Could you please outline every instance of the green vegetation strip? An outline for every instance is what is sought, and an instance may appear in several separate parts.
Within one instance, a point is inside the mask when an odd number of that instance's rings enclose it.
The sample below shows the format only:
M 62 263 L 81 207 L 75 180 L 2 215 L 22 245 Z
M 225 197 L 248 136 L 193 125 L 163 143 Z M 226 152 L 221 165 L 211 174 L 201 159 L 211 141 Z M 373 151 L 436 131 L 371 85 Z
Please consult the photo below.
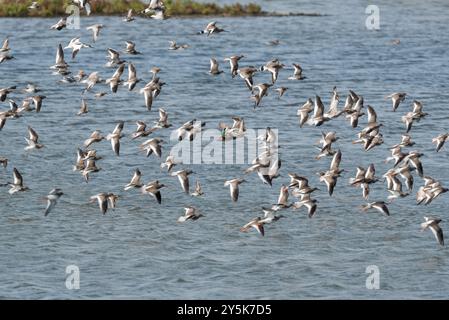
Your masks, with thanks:
M 166 8 L 165 14 L 168 16 L 267 16 L 287 16 L 296 15 L 319 16 L 319 14 L 295 13 L 283 14 L 264 12 L 259 5 L 251 3 L 245 5 L 237 3 L 223 6 L 213 3 L 201 3 L 190 0 L 167 0 L 163 1 Z M 0 17 L 49 17 L 65 15 L 67 6 L 73 3 L 69 0 L 41 0 L 36 2 L 40 5 L 40 9 L 30 10 L 28 8 L 33 1 L 17 0 L 0 0 Z M 148 5 L 139 0 L 90 0 L 92 11 L 92 15 L 125 15 L 128 10 L 133 9 L 137 14 L 145 9 Z

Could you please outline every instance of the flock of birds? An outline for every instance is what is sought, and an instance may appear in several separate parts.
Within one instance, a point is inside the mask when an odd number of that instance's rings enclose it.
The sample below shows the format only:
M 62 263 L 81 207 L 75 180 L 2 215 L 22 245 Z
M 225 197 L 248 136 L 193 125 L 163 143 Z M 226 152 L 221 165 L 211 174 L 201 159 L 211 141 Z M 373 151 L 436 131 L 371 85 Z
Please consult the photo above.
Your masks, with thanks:
M 425 175 L 421 158 L 423 154 L 418 151 L 404 151 L 414 145 L 410 134 L 413 124 L 426 117 L 421 101 L 414 100 L 410 111 L 402 117 L 406 132 L 399 143 L 390 147 L 391 155 L 385 162 L 393 162 L 392 167 L 380 177 L 376 176 L 375 165 L 371 164 L 366 168 L 356 167 L 355 176 L 349 180 L 349 185 L 362 190 L 362 198 L 368 202 L 360 207 L 361 211 L 375 210 L 387 216 L 391 215 L 389 208 L 396 198 L 409 197 L 418 177 L 422 182 L 416 194 L 416 203 L 427 205 L 449 190 L 436 179 Z M 343 106 L 339 109 L 340 96 L 335 86 L 327 109 L 319 95 L 309 99 L 296 111 L 300 125 L 320 126 L 339 117 L 345 117 L 352 128 L 359 128 L 361 116 L 368 119 L 351 143 L 360 145 L 367 152 L 383 144 L 382 126 L 373 107 L 365 104 L 363 96 L 350 89 Z M 97 71 L 86 75 L 82 69 L 75 76 L 70 70 L 70 64 L 66 61 L 64 50 L 71 49 L 71 59 L 76 59 L 82 50 L 87 50 L 93 46 L 83 42 L 78 37 L 69 41 L 67 46 L 57 45 L 55 65 L 50 67 L 63 83 L 77 83 L 84 85 L 79 116 L 89 112 L 84 95 L 93 92 L 93 88 L 105 83 L 113 95 L 123 85 L 130 91 L 135 90 L 138 83 L 142 82 L 133 63 L 123 60 L 118 50 L 107 48 L 108 60 L 105 67 L 117 68 L 110 78 L 102 79 Z M 308 177 L 294 173 L 288 173 L 290 180 L 289 184 L 282 185 L 277 203 L 262 208 L 263 214 L 251 220 L 240 229 L 244 232 L 255 228 L 263 237 L 265 226 L 284 217 L 281 212 L 289 208 L 298 209 L 305 207 L 310 219 L 316 214 L 319 202 L 312 195 L 319 188 L 309 185 Z M 249 91 L 249 97 L 254 103 L 254 109 L 260 107 L 263 99 L 271 91 L 275 91 L 280 99 L 287 91 L 288 87 L 276 87 L 276 83 L 283 69 L 288 68 L 277 58 L 260 67 L 240 66 L 245 57 L 240 54 L 223 59 L 229 63 L 231 78 L 240 77 Z M 124 135 L 124 122 L 120 120 L 110 134 L 104 135 L 95 129 L 77 151 L 77 158 L 73 170 L 80 172 L 87 184 L 101 169 L 96 162 L 102 159 L 92 147 L 104 140 L 110 141 L 114 154 L 119 158 L 121 139 Z M 263 150 L 245 170 L 245 174 L 257 173 L 263 184 L 272 185 L 272 181 L 280 176 L 281 163 L 278 152 L 277 137 L 275 131 L 268 127 L 265 133 L 258 138 Z M 20 90 L 15 86 L 0 88 L 0 102 L 9 101 L 10 110 L 0 112 L 0 131 L 8 121 L 19 119 L 23 114 L 32 111 L 39 113 L 44 106 L 45 95 L 38 94 L 41 90 L 36 85 L 30 84 L 21 91 L 31 96 L 24 99 L 20 107 L 13 99 L 7 97 Z M 328 170 L 317 173 L 320 181 L 326 186 L 329 196 L 333 195 L 338 180 L 345 170 L 339 167 L 343 156 L 341 150 L 333 148 L 333 143 L 339 139 L 336 131 L 323 132 L 318 146 L 316 159 L 327 157 L 332 158 Z M 152 127 L 141 121 L 136 122 L 137 127 L 131 136 L 133 140 L 140 139 L 144 140 L 138 147 L 148 156 L 162 157 L 163 139 L 154 136 L 157 132 L 171 127 L 166 110 L 159 108 L 159 118 Z M 179 164 L 173 155 L 168 155 L 161 165 L 173 177 L 177 177 L 184 193 L 197 197 L 205 196 L 200 181 L 196 180 L 194 192 L 190 188 L 190 175 L 195 173 L 189 169 L 172 170 Z M 162 204 L 162 189 L 166 186 L 158 180 L 143 183 L 140 169 L 136 168 L 129 183 L 124 186 L 124 192 L 135 189 L 153 197 L 157 203 Z M 153 67 L 150 71 L 153 76 L 139 91 L 146 107 L 151 112 L 153 102 L 160 94 L 165 84 L 158 75 L 161 68 Z M 220 140 L 224 141 L 245 138 L 246 129 L 244 118 L 235 116 L 231 125 L 220 121 Z M 176 129 L 178 140 L 194 140 L 205 124 L 192 118 Z M 115 208 L 120 195 L 108 192 L 102 192 L 91 197 L 90 202 L 97 202 L 102 213 L 106 214 L 109 208 Z M 434 217 L 424 217 L 421 230 L 430 229 L 440 245 L 444 245 L 443 232 L 439 225 L 441 219 Z M 19 170 L 13 167 L 13 181 L 5 183 L 11 195 L 29 190 Z M 386 188 L 390 195 L 385 201 L 369 201 L 370 187 L 382 179 L 386 182 Z M 232 177 L 224 183 L 224 187 L 229 187 L 231 200 L 238 202 L 240 185 L 246 181 L 240 177 Z M 43 148 L 35 128 L 28 126 L 26 152 Z M 65 194 L 61 189 L 55 188 L 46 196 L 47 206 L 44 212 L 45 216 L 53 210 L 59 198 Z M 163 19 L 165 8 L 162 2 L 152 0 L 143 14 L 151 13 L 153 18 Z M 204 216 L 196 207 L 188 206 L 178 221 L 196 220 Z M 398 92 L 384 97 L 392 100 L 392 109 L 395 113 L 405 101 L 407 93 Z M 200 33 L 209 36 L 225 32 L 216 22 L 211 22 Z M 7 38 L 0 50 L 0 64 L 13 58 Z M 294 81 L 306 80 L 300 65 L 293 62 L 293 73 L 288 79 Z M 438 153 L 449 138 L 449 133 L 443 133 L 432 139 Z M 224 72 L 215 58 L 210 58 L 210 76 L 216 76 Z M 92 42 L 98 42 L 103 24 L 96 24 L 86 28 L 92 32 Z M 271 83 L 255 83 L 255 75 L 264 72 L 271 73 Z M 130 55 L 141 54 L 136 49 L 136 43 L 127 40 L 125 52 Z M 67 18 L 63 18 L 49 28 L 60 31 L 67 27 Z M 189 46 L 172 41 L 168 49 L 173 50 L 185 49 Z M 73 1 L 90 14 L 89 1 Z M 135 19 L 131 9 L 123 20 L 128 23 Z M 0 164 L 7 168 L 8 159 L 0 156 Z M 40 10 L 38 3 L 30 4 L 30 10 Z M 128 79 L 121 79 L 127 65 Z M 274 40 L 268 45 L 277 45 L 280 41 Z M 100 97 L 108 93 L 100 92 L 94 95 Z M 289 202 L 289 195 L 296 200 Z

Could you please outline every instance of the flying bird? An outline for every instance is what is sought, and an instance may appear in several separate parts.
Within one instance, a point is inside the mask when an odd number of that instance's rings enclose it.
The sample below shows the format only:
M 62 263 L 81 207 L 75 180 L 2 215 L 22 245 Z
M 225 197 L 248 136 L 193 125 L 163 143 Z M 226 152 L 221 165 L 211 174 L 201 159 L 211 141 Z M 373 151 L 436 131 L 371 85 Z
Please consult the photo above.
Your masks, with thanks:
M 173 176 L 177 176 L 182 188 L 185 193 L 189 194 L 189 180 L 188 176 L 194 172 L 190 170 L 180 170 L 175 172 L 174 172 L 170 175 Z
M 425 221 L 426 222 L 421 223 L 421 231 L 423 231 L 428 228 L 431 230 L 439 244 L 444 247 L 444 240 L 443 231 L 439 225 L 439 224 L 442 220 L 438 218 L 426 217 L 424 217 Z
M 137 168 L 135 171 L 131 180 L 124 188 L 125 191 L 134 188 L 140 188 L 144 185 L 143 184 L 141 181 L 141 173 L 139 169 Z
M 225 181 L 224 186 L 229 186 L 230 188 L 230 193 L 232 201 L 236 202 L 238 201 L 239 193 L 239 185 L 244 182 L 246 181 L 243 179 L 235 178 L 237 179 L 233 179 Z
M 135 19 L 133 15 L 133 10 L 132 8 L 128 10 L 127 14 L 123 20 L 125 22 L 130 22 L 135 20 Z
M 291 76 L 287 79 L 290 80 L 302 80 L 306 78 L 306 77 L 302 75 L 303 70 L 299 64 L 293 63 L 294 71 L 293 76 Z
M 13 168 L 13 182 L 9 182 L 8 185 L 11 187 L 9 191 L 8 191 L 11 195 L 17 192 L 23 192 L 28 190 L 30 189 L 26 186 L 24 186 L 22 175 L 20 173 L 16 168 Z
M 203 215 L 200 213 L 198 211 L 195 207 L 191 206 L 184 208 L 185 212 L 184 215 L 178 218 L 177 222 L 184 222 L 188 220 L 192 220 L 194 221 L 205 215 Z
M 100 142 L 101 141 L 105 139 L 106 138 L 102 136 L 100 131 L 99 130 L 95 130 L 90 136 L 89 138 L 85 140 L 83 145 L 84 145 L 85 148 L 88 148 L 91 144 Z
M 111 133 L 106 136 L 106 140 L 111 141 L 111 143 L 112 149 L 117 156 L 121 155 L 120 154 L 120 140 L 122 136 L 123 138 L 122 132 L 124 125 L 124 121 L 120 121 L 116 126 L 113 132 Z
M 388 99 L 389 97 L 392 101 L 393 111 L 396 111 L 399 106 L 401 102 L 405 100 L 407 94 L 405 93 L 398 92 L 389 95 L 384 98 Z
M 88 106 L 84 98 L 83 100 L 82 98 L 81 103 L 81 104 L 79 112 L 77 114 L 78 116 L 88 113 Z
M 214 58 L 210 58 L 210 68 L 209 73 L 213 75 L 217 75 L 224 72 L 221 70 L 219 70 L 219 65 L 216 59 Z
M 238 63 L 243 57 L 244 59 L 244 55 L 235 55 L 224 59 L 224 61 L 229 61 L 231 70 L 231 75 L 233 79 L 237 74 L 237 70 L 239 69 L 239 65 Z
M 155 198 L 157 200 L 158 204 L 161 204 L 162 200 L 162 199 L 160 191 L 161 188 L 165 187 L 165 185 L 160 183 L 158 180 L 154 180 L 156 181 L 152 181 L 141 187 L 141 192 L 144 194 L 148 194 Z
M 106 193 L 100 193 L 91 197 L 90 198 L 90 202 L 94 202 L 97 201 L 101 212 L 102 212 L 103 215 L 105 215 L 108 209 L 108 194 Z
M 191 194 L 192 196 L 199 197 L 205 194 L 204 193 L 202 190 L 202 188 L 200 183 L 197 179 L 195 186 L 195 191 L 192 193 Z
M 56 205 L 57 204 L 57 200 L 64 194 L 61 189 L 57 188 L 53 189 L 52 189 L 46 197 L 45 197 L 47 201 L 47 206 L 44 213 L 44 216 L 47 216 L 50 212 Z
M 102 28 L 104 28 L 104 25 L 102 24 L 95 24 L 90 26 L 89 26 L 85 29 L 92 31 L 93 38 L 93 42 L 96 42 L 98 39 L 98 37 Z
M 149 157 L 153 152 L 156 156 L 160 158 L 162 154 L 162 148 L 161 143 L 163 143 L 163 140 L 159 138 L 152 138 L 148 140 L 147 140 L 140 145 L 140 149 L 146 152 L 146 156 Z
M 375 202 L 371 202 L 361 206 L 361 210 L 365 212 L 370 209 L 372 208 L 388 216 L 390 215 L 390 213 L 386 203 L 383 201 L 379 201 Z
M 28 130 L 29 138 L 25 138 L 26 142 L 27 140 L 28 146 L 24 148 L 26 149 L 25 150 L 37 149 L 40 149 L 44 147 L 44 145 L 40 144 L 38 141 L 38 135 L 34 129 L 29 126 L 28 125 Z
M 83 48 L 91 48 L 92 46 L 81 42 L 80 39 L 80 37 L 76 37 L 76 38 L 71 39 L 69 43 L 64 49 L 72 49 L 72 59 L 74 59 L 79 51 Z
M 72 2 L 80 7 L 80 9 L 82 9 L 86 11 L 87 16 L 89 16 L 91 13 L 91 6 L 89 2 L 91 0 L 72 0 Z
M 437 152 L 443 147 L 445 143 L 449 138 L 449 133 L 443 133 L 445 134 L 441 134 L 436 137 L 432 139 L 432 143 L 435 143 L 436 145 L 436 152 Z
M 68 18 L 64 17 L 62 18 L 55 24 L 50 27 L 50 29 L 58 30 L 58 31 L 62 30 L 62 29 L 67 27 L 67 19 Z
M 210 36 L 212 34 L 227 31 L 221 28 L 219 28 L 216 24 L 218 23 L 215 21 L 211 21 L 213 22 L 208 23 L 205 29 L 199 32 L 201 34 L 205 34 L 208 36 Z
M 264 236 L 264 227 L 263 225 L 265 224 L 260 217 L 258 217 L 253 219 L 242 227 L 240 229 L 241 232 L 246 232 L 250 230 L 250 228 L 254 228 L 260 235 Z

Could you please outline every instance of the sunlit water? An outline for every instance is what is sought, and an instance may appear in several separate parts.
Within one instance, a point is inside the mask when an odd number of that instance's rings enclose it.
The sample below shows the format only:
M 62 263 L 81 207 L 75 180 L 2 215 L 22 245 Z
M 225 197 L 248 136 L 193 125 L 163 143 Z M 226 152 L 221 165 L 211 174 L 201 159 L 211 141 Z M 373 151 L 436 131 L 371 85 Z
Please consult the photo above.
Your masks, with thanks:
M 380 31 L 368 31 L 365 26 L 367 1 L 308 3 L 304 1 L 260 1 L 265 10 L 283 12 L 318 12 L 327 15 L 320 17 L 217 18 L 228 32 L 209 37 L 195 34 L 209 22 L 210 18 L 153 20 L 142 19 L 126 24 L 118 17 L 81 17 L 81 30 L 51 31 L 48 27 L 58 19 L 0 19 L 1 39 L 8 35 L 15 59 L 0 65 L 0 88 L 15 85 L 22 89 L 28 82 L 38 83 L 46 97 L 41 114 L 28 113 L 18 120 L 8 120 L 0 135 L 0 155 L 10 159 L 8 169 L 0 169 L 0 183 L 11 180 L 13 167 L 18 167 L 31 191 L 10 196 L 4 187 L 0 193 L 0 296 L 4 298 L 120 298 L 195 299 L 402 298 L 448 298 L 448 250 L 438 246 L 430 231 L 418 232 L 424 215 L 437 215 L 443 219 L 442 228 L 448 230 L 448 196 L 444 194 L 427 207 L 415 205 L 414 194 L 390 205 L 391 217 L 385 217 L 376 212 L 364 214 L 357 207 L 364 203 L 360 189 L 348 186 L 348 178 L 355 175 L 355 166 L 375 164 L 379 176 L 390 167 L 383 161 L 389 154 L 388 147 L 398 142 L 405 129 L 399 118 L 410 109 L 412 99 L 420 100 L 430 115 L 414 126 L 411 133 L 417 149 L 424 153 L 423 161 L 425 173 L 449 185 L 448 148 L 436 153 L 430 139 L 447 130 L 449 73 L 447 20 L 449 7 L 444 1 L 425 2 L 415 1 L 378 1 L 380 12 Z M 155 121 L 158 107 L 164 107 L 174 128 L 193 118 L 207 122 L 206 128 L 216 128 L 220 121 L 230 122 L 233 115 L 244 117 L 248 128 L 278 128 L 282 163 L 281 175 L 271 188 L 263 184 L 255 174 L 247 176 L 237 203 L 231 203 L 228 189 L 222 185 L 225 180 L 242 176 L 247 165 L 178 165 L 195 170 L 190 182 L 202 181 L 205 196 L 199 199 L 183 194 L 177 179 L 160 170 L 160 160 L 152 156 L 148 158 L 138 150 L 139 141 L 129 139 L 136 120 Z M 125 40 L 135 41 L 142 55 L 122 57 L 136 64 L 139 77 L 149 81 L 149 67 L 161 66 L 160 78 L 167 83 L 149 113 L 143 105 L 143 97 L 137 93 L 142 83 L 131 93 L 124 88 L 99 100 L 87 95 L 90 112 L 82 117 L 75 116 L 80 104 L 82 88 L 79 84 L 58 84 L 48 67 L 53 64 L 57 43 L 65 45 L 75 36 L 91 43 L 90 33 L 84 28 L 98 22 L 106 25 L 93 49 L 83 49 L 73 62 L 66 51 L 71 70 L 99 71 L 104 79 L 115 71 L 104 67 L 107 47 L 123 50 Z M 364 96 L 365 103 L 376 108 L 386 143 L 368 152 L 351 143 L 357 133 L 342 117 L 320 127 L 299 128 L 295 110 L 308 98 L 319 94 L 327 106 L 334 84 L 344 100 L 349 88 Z M 274 92 L 263 100 L 262 107 L 254 111 L 246 88 L 240 78 L 231 79 L 228 66 L 221 59 L 234 54 L 245 54 L 241 64 L 259 66 L 275 56 L 288 65 L 295 62 L 302 64 L 307 80 L 296 82 L 286 80 L 292 69 L 283 70 L 276 85 L 290 88 L 280 101 Z M 255 232 L 241 233 L 238 229 L 252 218 L 262 214 L 260 208 L 276 202 L 281 184 L 289 183 L 288 171 L 308 176 L 311 184 L 322 189 L 314 194 L 320 204 L 313 220 L 302 210 L 284 212 L 286 218 L 266 227 L 264 238 Z M 110 133 L 119 119 L 125 121 L 120 157 L 115 157 L 107 141 L 94 145 L 103 159 L 97 163 L 103 169 L 86 184 L 80 174 L 72 171 L 77 149 L 94 129 Z M 344 153 L 341 167 L 347 170 L 339 180 L 333 198 L 329 197 L 315 172 L 328 169 L 330 158 L 314 160 L 317 151 L 313 145 L 320 137 L 321 131 L 337 130 L 340 140 L 333 145 Z M 158 178 L 169 187 L 162 190 L 163 204 L 159 206 L 151 197 L 122 189 L 138 166 L 146 182 Z M 119 193 L 118 208 L 102 216 L 96 204 L 89 204 L 89 197 L 100 192 Z M 41 200 L 53 186 L 61 188 L 65 194 L 49 217 L 44 217 L 45 202 Z M 27 124 L 36 129 L 45 148 L 37 151 L 25 152 Z M 77 265 L 80 270 L 80 290 L 68 290 L 65 285 L 67 265 Z M 380 290 L 367 290 L 365 267 L 376 264 L 380 271 Z M 186 205 L 197 206 L 205 216 L 198 221 L 176 224 Z M 385 95 L 397 91 L 405 91 L 410 95 L 395 114 L 391 110 L 391 101 L 383 99 Z M 370 200 L 385 200 L 388 195 L 384 184 L 380 181 L 371 188 Z M 217 57 L 226 73 L 215 77 L 207 75 L 211 56 Z M 154 134 L 165 139 L 163 159 L 175 143 L 169 141 L 170 129 Z M 191 45 L 184 51 L 167 51 L 169 39 Z M 269 73 L 259 73 L 255 82 L 269 82 Z M 26 96 L 18 91 L 9 96 L 19 102 Z M 280 46 L 267 46 L 266 41 L 281 39 Z M 110 91 L 105 85 L 99 84 L 93 91 Z M 401 39 L 401 45 L 390 45 L 391 39 Z M 415 192 L 423 180 L 415 177 Z M 3 102 L 0 109 L 7 110 L 8 104 Z

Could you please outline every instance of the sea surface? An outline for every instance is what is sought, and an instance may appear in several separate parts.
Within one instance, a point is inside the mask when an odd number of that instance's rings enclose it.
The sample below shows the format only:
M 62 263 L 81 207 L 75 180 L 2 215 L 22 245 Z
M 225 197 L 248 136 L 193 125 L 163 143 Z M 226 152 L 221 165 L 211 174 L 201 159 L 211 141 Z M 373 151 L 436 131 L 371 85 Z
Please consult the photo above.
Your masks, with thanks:
M 0 64 L 0 88 L 16 85 L 19 89 L 8 96 L 20 103 L 27 95 L 20 91 L 30 82 L 37 84 L 45 97 L 41 113 L 27 113 L 21 118 L 8 120 L 0 135 L 0 155 L 9 158 L 8 168 L 0 170 L 0 183 L 11 181 L 13 166 L 21 172 L 29 191 L 9 195 L 7 186 L 0 189 L 0 297 L 34 299 L 394 299 L 444 299 L 449 297 L 449 250 L 439 246 L 430 231 L 419 232 L 424 215 L 440 216 L 442 230 L 449 232 L 449 194 L 443 194 L 427 206 L 415 205 L 415 192 L 423 182 L 414 172 L 415 184 L 412 194 L 391 204 L 389 218 L 374 210 L 363 214 L 358 207 L 364 203 L 360 189 L 349 186 L 348 179 L 354 176 L 356 167 L 374 163 L 378 177 L 391 168 L 383 162 L 406 129 L 400 118 L 408 112 L 414 99 L 421 101 L 428 116 L 412 127 L 411 135 L 416 144 L 412 149 L 423 153 L 424 173 L 440 180 L 444 186 L 449 186 L 449 145 L 437 153 L 431 139 L 449 128 L 449 35 L 448 31 L 449 4 L 445 1 L 376 1 L 380 14 L 380 30 L 367 30 L 365 9 L 373 1 L 257 1 L 266 11 L 319 13 L 323 16 L 211 18 L 174 18 L 161 21 L 139 18 L 128 24 L 119 17 L 80 17 L 81 29 L 56 31 L 48 28 L 59 19 L 0 18 L 0 40 L 9 36 L 14 59 Z M 183 194 L 178 180 L 160 169 L 161 159 L 143 154 L 137 146 L 144 140 L 130 140 L 136 121 L 142 120 L 150 124 L 157 119 L 160 107 L 167 109 L 173 127 L 152 134 L 165 139 L 162 161 L 177 142 L 170 140 L 171 130 L 194 118 L 206 122 L 205 129 L 216 128 L 221 121 L 232 123 L 231 116 L 243 117 L 249 129 L 269 128 L 278 129 L 282 165 L 279 177 L 270 189 L 254 174 L 245 176 L 237 203 L 231 203 L 228 187 L 222 186 L 225 180 L 244 176 L 248 164 L 179 164 L 175 169 L 192 168 L 191 185 L 199 179 L 205 193 L 202 199 Z M 66 59 L 73 74 L 82 69 L 89 73 L 97 70 L 103 79 L 110 77 L 115 69 L 105 68 L 107 48 L 123 51 L 126 40 L 133 40 L 141 54 L 133 56 L 122 53 L 122 59 L 133 62 L 142 81 L 132 93 L 122 87 L 113 95 L 105 84 L 97 84 L 92 91 L 109 93 L 99 100 L 88 92 L 85 96 L 90 112 L 77 117 L 84 85 L 59 83 L 49 66 L 54 64 L 57 44 L 65 45 L 76 36 L 94 47 L 81 50 L 73 61 L 66 49 Z M 359 129 L 352 129 L 344 116 L 318 127 L 298 126 L 297 110 L 307 99 L 319 94 L 327 107 L 334 85 L 339 90 L 341 109 L 349 89 L 363 96 L 365 104 L 375 107 L 386 143 L 365 153 L 360 145 L 351 143 Z M 288 172 L 308 176 L 310 185 L 321 188 L 313 194 L 319 202 L 315 216 L 309 220 L 305 209 L 282 211 L 286 218 L 265 227 L 265 238 L 253 230 L 243 234 L 238 228 L 262 213 L 261 207 L 276 203 L 281 185 L 289 183 Z M 237 54 L 246 55 L 239 65 L 259 67 L 272 58 L 279 58 L 287 67 L 281 71 L 277 86 L 290 88 L 280 100 L 272 90 L 255 111 L 248 91 L 240 77 L 232 79 L 223 58 Z M 125 121 L 120 157 L 115 157 L 107 140 L 92 146 L 104 157 L 96 163 L 103 169 L 85 183 L 80 173 L 72 170 L 77 150 L 93 130 L 111 133 L 119 119 Z M 319 183 L 317 172 L 329 168 L 330 157 L 314 160 L 321 131 L 336 131 L 340 138 L 333 146 L 343 152 L 341 166 L 345 171 L 339 180 L 333 196 L 329 197 L 324 184 Z M 162 205 L 136 190 L 123 191 L 137 167 L 141 170 L 145 182 L 157 179 L 168 186 L 162 190 Z M 153 66 L 161 67 L 160 78 L 167 84 L 148 112 L 138 91 L 152 77 L 148 70 Z M 120 195 L 117 208 L 102 215 L 96 203 L 89 203 L 89 198 L 100 192 L 113 192 Z M 49 216 L 44 217 L 46 202 L 42 198 L 54 187 L 60 187 L 65 193 Z M 25 151 L 28 124 L 35 129 L 45 147 L 41 150 Z M 206 217 L 181 224 L 176 222 L 188 205 L 196 206 Z M 66 267 L 76 265 L 80 273 L 80 289 L 68 289 Z M 228 31 L 208 37 L 197 34 L 212 19 Z M 385 96 L 397 91 L 409 93 L 395 114 Z M 381 181 L 371 187 L 370 201 L 387 200 L 386 184 Z M 380 276 L 379 289 L 368 289 L 366 283 L 371 266 L 377 266 Z M 225 73 L 215 77 L 208 75 L 209 57 L 216 57 Z M 289 81 L 292 63 L 301 63 L 306 80 Z M 93 43 L 87 27 L 95 23 L 105 24 L 97 42 Z M 185 50 L 167 51 L 170 39 L 191 46 Z M 270 75 L 266 72 L 255 75 L 255 83 L 270 82 Z M 267 41 L 280 39 L 279 46 L 268 46 Z M 9 108 L 6 100 L 0 104 L 1 111 Z M 391 44 L 393 39 L 400 39 L 400 45 Z M 363 116 L 360 127 L 367 122 Z

